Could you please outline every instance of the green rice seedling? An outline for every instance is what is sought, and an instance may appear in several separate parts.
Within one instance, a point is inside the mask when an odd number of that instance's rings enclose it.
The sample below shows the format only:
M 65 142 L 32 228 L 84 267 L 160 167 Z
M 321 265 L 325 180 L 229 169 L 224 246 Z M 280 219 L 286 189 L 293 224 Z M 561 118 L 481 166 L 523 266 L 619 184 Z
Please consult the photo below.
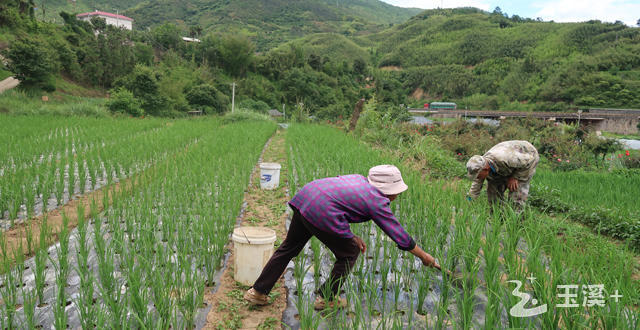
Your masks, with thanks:
M 489 328 L 499 327 L 500 321 L 501 309 L 500 306 L 500 294 L 502 291 L 500 287 L 499 277 L 500 273 L 499 263 L 500 249 L 499 241 L 502 228 L 500 219 L 495 217 L 491 217 L 485 240 L 484 241 L 482 247 L 485 263 L 484 274 L 486 283 L 488 304 L 485 314 L 485 326 Z
M 10 197 L 8 208 L 9 213 L 9 217 L 11 221 L 11 227 L 15 226 L 14 225 L 14 220 L 17 219 L 20 208 L 20 207 L 22 203 L 21 195 L 19 191 L 21 187 L 15 186 L 14 186 L 10 192 L 7 193 Z
M 424 309 L 424 301 L 426 298 L 429 291 L 430 285 L 430 280 L 431 278 L 429 272 L 425 271 L 419 271 L 418 274 L 417 304 L 416 309 L 417 313 L 421 315 L 425 315 L 426 311 Z
M 125 324 L 126 306 L 121 288 L 122 285 L 119 280 L 115 275 L 115 255 L 113 245 L 123 244 L 120 242 L 114 242 L 114 244 L 107 247 L 104 255 L 98 255 L 98 270 L 100 286 L 99 287 L 100 295 L 109 312 L 112 327 L 118 328 Z
M 440 289 L 441 289 L 440 299 L 436 305 L 436 322 L 435 327 L 439 329 L 443 328 L 447 319 L 449 318 L 449 297 L 451 289 L 451 285 L 452 277 L 451 279 L 452 272 L 443 271 L 441 272 L 442 280 Z M 450 257 L 444 258 L 444 251 L 440 250 L 436 250 L 435 257 L 439 260 L 441 260 L 441 268 L 446 269 L 453 270 L 453 258 Z
M 402 288 L 401 284 L 403 273 L 398 270 L 393 273 L 394 277 L 393 291 L 394 305 L 394 311 L 395 311 L 399 310 L 399 302 L 402 291 Z
M 90 162 L 88 164 L 88 171 L 90 179 L 90 190 L 92 190 L 96 189 L 97 183 L 97 160 L 93 157 Z
M 33 224 L 29 221 L 25 226 L 25 236 L 27 247 L 27 254 L 31 255 L 33 251 L 34 247 L 33 236 Z
M 79 320 L 83 328 L 90 328 L 96 326 L 96 308 L 94 300 L 94 295 L 95 291 L 94 287 L 95 283 L 95 278 L 92 272 L 87 271 L 87 268 L 83 269 L 79 267 L 74 268 L 80 277 L 80 284 L 78 290 L 78 297 L 74 301 L 78 311 Z
M 16 311 L 15 311 L 18 299 L 17 293 L 17 289 L 21 284 L 21 278 L 18 278 L 18 271 L 11 268 L 11 262 L 5 253 L 2 262 L 2 269 L 4 274 L 3 285 L 0 289 L 0 294 L 1 294 L 3 303 L 4 319 L 6 319 L 6 324 L 9 329 L 17 325 L 15 321 Z M 3 248 L 5 252 L 6 244 L 3 236 L 0 243 Z
M 310 267 L 305 268 L 305 264 L 306 254 L 303 252 L 298 255 L 298 256 L 294 258 L 294 276 L 296 283 L 297 295 L 297 299 L 296 306 L 303 307 L 303 303 L 304 290 L 303 286 L 304 280 L 304 276 Z
M 184 283 L 184 292 L 180 297 L 178 305 L 180 311 L 184 319 L 185 324 L 185 328 L 191 328 L 195 327 L 195 318 L 198 310 L 203 304 L 204 283 L 198 272 L 191 272 L 191 264 L 185 264 L 184 266 L 188 268 L 182 271 L 184 271 L 183 275 L 186 280 Z
M 74 161 L 70 159 L 68 160 L 67 161 L 68 167 L 67 171 L 68 175 L 67 188 L 69 196 L 69 199 L 72 199 L 72 197 L 75 193 L 76 176 L 75 165 L 75 161 Z
M 64 198 L 64 190 L 65 186 L 64 171 L 64 165 L 60 165 L 58 168 L 56 185 L 55 188 L 55 194 L 56 198 L 57 206 L 61 206 Z
M 127 281 L 128 288 L 127 292 L 129 296 L 128 301 L 130 305 L 132 314 L 140 328 L 152 326 L 152 316 L 148 311 L 147 307 L 150 302 L 150 293 L 146 286 L 146 274 L 144 273 L 142 264 L 148 263 L 148 261 L 137 262 L 134 253 L 126 253 L 123 257 L 123 264 Z
M 301 329 L 318 329 L 320 325 L 322 319 L 319 317 L 314 317 L 314 311 L 313 300 L 310 294 L 304 294 L 299 290 L 299 294 L 302 298 L 299 299 L 299 303 L 296 305 L 298 310 L 300 326 Z M 331 314 L 327 315 L 328 318 Z
M 153 298 L 153 302 L 157 315 L 155 327 L 158 328 L 168 328 L 171 323 L 173 306 L 170 298 L 171 282 L 170 272 L 165 269 L 155 269 L 151 275 L 152 281 L 151 290 Z
M 24 193 L 25 197 L 25 201 L 26 213 L 27 219 L 31 219 L 35 216 L 35 212 L 36 196 L 37 195 L 36 191 L 35 184 L 32 183 L 24 186 L 25 191 Z
M 313 255 L 314 280 L 317 288 L 320 284 L 320 279 L 321 273 L 320 275 L 321 267 L 321 248 L 319 240 L 314 237 L 313 237 L 310 244 Z
M 59 266 L 56 266 L 56 278 L 55 283 L 56 285 L 54 289 L 56 298 L 52 308 L 53 312 L 54 320 L 54 326 L 58 329 L 66 329 L 68 323 L 67 316 L 65 311 L 67 304 L 65 290 L 66 282 L 67 280 L 64 274 L 60 269 Z
M 37 329 L 37 321 L 35 313 L 35 310 L 37 298 L 35 292 L 24 287 L 23 286 L 22 290 L 24 321 L 24 326 L 29 329 Z
M 79 192 L 83 195 L 86 191 L 87 171 L 86 159 L 83 157 L 81 157 L 78 162 L 79 169 L 78 170 Z
M 379 300 L 377 284 L 374 281 L 374 274 L 371 272 L 369 272 L 365 282 L 363 285 L 363 289 L 365 301 L 365 303 L 369 317 L 368 319 L 371 320 L 372 316 L 378 316 L 380 312 L 375 309 Z M 369 328 L 371 325 L 369 323 Z
M 42 217 L 42 222 L 40 226 L 39 239 L 39 247 L 35 255 L 34 283 L 35 287 L 36 294 L 40 305 L 44 304 L 44 289 L 46 278 L 47 248 L 48 244 L 47 241 L 49 237 L 51 230 L 47 222 L 47 218 L 46 214 Z

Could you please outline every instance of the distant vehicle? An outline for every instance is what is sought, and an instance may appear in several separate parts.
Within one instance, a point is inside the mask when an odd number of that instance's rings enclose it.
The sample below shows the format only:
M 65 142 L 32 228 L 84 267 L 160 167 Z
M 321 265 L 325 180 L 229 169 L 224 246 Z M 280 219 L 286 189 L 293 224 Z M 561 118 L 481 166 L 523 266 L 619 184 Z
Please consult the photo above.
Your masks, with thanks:
M 452 102 L 432 102 L 431 104 L 427 103 L 424 105 L 425 109 L 434 110 L 456 110 L 457 108 L 457 104 Z

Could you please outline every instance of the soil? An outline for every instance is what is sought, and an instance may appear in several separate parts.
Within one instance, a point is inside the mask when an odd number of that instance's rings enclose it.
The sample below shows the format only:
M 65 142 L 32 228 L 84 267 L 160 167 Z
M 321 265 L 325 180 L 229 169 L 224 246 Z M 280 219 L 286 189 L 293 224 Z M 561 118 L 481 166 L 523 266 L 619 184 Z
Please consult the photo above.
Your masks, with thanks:
M 251 306 L 241 297 L 248 288 L 234 281 L 233 276 L 233 244 L 231 240 L 227 247 L 231 252 L 227 267 L 222 275 L 220 286 L 214 294 L 210 289 L 206 290 L 205 301 L 212 307 L 207 317 L 207 322 L 203 328 L 208 329 L 254 329 L 260 326 L 264 328 L 281 328 L 281 318 L 287 302 L 287 294 L 282 277 L 270 294 L 270 304 L 265 306 Z M 277 189 L 268 191 L 260 189 L 260 171 L 257 163 L 245 195 L 246 209 L 242 217 L 241 226 L 259 226 L 268 227 L 276 231 L 277 235 L 276 246 L 286 237 L 285 221 L 287 217 L 286 210 L 286 205 L 288 201 L 287 176 L 288 169 L 286 159 L 284 131 L 278 130 L 265 148 L 261 162 L 273 162 L 281 164 L 280 183 Z
M 424 99 L 425 93 L 425 91 L 421 88 L 416 88 L 411 95 L 411 98 L 418 100 L 420 100 Z
M 63 213 L 68 219 L 68 228 L 70 230 L 76 227 L 78 222 L 78 206 L 83 205 L 85 218 L 89 217 L 91 209 L 91 203 L 94 199 L 100 213 L 104 210 L 103 199 L 104 191 L 111 188 L 113 192 L 120 192 L 122 184 L 126 185 L 131 180 L 127 179 L 112 186 L 103 188 L 81 196 L 77 199 L 72 200 L 61 207 L 53 210 L 24 222 L 15 225 L 3 233 L 6 240 L 6 252 L 0 246 L 0 253 L 4 254 L 8 252 L 8 256 L 13 262 L 16 256 L 15 251 L 22 249 L 23 260 L 27 259 L 35 254 L 35 250 L 39 245 L 39 235 L 43 222 L 45 216 L 47 219 L 47 223 L 51 232 L 47 246 L 58 242 L 58 234 L 61 232 L 63 224 Z M 27 232 L 30 228 L 32 234 L 31 251 L 27 248 Z
M 387 66 L 379 68 L 382 70 L 389 71 L 401 71 L 402 69 L 401 67 L 397 66 Z

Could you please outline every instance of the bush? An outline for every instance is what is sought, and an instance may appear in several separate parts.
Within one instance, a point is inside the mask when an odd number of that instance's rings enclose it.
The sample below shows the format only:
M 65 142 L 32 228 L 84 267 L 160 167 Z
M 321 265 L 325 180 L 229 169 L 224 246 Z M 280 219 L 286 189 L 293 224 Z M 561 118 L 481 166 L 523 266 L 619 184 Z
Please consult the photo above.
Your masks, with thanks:
M 188 90 L 185 96 L 191 107 L 198 110 L 202 110 L 206 113 L 223 113 L 228 103 L 228 97 L 221 93 L 214 87 L 208 84 L 201 84 Z
M 112 93 L 110 99 L 107 104 L 107 108 L 113 113 L 119 113 L 128 114 L 132 116 L 139 117 L 144 115 L 144 111 L 141 107 L 140 102 L 134 97 L 133 93 L 124 88 L 117 88 L 110 93 Z
M 241 121 L 273 121 L 268 115 L 256 113 L 257 112 L 243 110 L 239 110 L 232 113 L 225 114 L 222 120 L 222 124 L 228 124 Z
M 236 107 L 239 109 L 243 109 L 255 111 L 257 112 L 266 114 L 268 110 L 272 109 L 271 108 L 268 104 L 262 101 L 258 100 L 259 101 L 255 101 L 252 99 L 245 99 L 237 103 Z
M 622 162 L 625 167 L 629 169 L 640 169 L 640 154 L 633 154 L 635 155 L 625 156 L 622 158 Z

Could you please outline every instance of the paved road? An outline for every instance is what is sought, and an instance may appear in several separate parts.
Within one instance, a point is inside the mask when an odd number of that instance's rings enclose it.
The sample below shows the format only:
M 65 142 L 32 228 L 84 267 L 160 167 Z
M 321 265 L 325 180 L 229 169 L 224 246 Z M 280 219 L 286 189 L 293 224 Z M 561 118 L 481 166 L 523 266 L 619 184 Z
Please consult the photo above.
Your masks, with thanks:
M 6 90 L 11 89 L 19 85 L 20 81 L 12 77 L 9 77 L 1 81 L 0 82 L 0 93 L 4 92 Z

